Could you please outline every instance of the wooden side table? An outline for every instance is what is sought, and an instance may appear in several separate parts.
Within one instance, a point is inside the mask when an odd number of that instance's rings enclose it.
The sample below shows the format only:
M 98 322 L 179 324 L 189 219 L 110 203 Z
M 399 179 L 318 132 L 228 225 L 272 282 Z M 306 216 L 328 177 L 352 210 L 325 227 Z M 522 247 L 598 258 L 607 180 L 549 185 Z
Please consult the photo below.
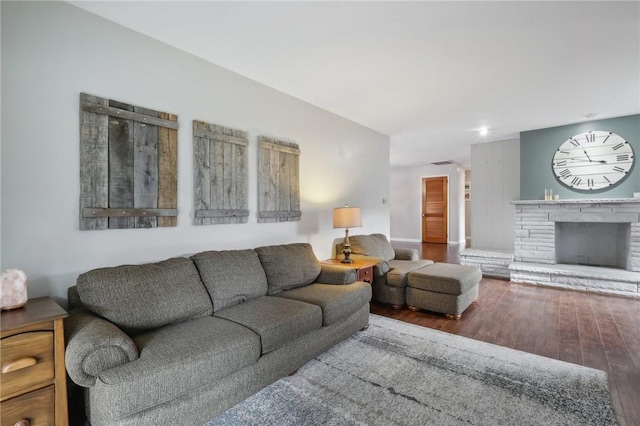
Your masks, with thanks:
M 333 265 L 339 266 L 356 270 L 357 281 L 362 281 L 367 282 L 371 284 L 373 281 L 373 271 L 374 267 L 377 263 L 376 261 L 355 259 L 353 263 L 342 263 L 340 259 L 328 259 L 321 262 L 322 264 Z
M 68 416 L 65 361 L 64 356 L 64 344 L 63 320 L 68 313 L 50 298 L 37 298 L 31 300 L 22 308 L 2 312 L 0 318 L 0 424 L 14 426 L 47 425 L 68 426 Z

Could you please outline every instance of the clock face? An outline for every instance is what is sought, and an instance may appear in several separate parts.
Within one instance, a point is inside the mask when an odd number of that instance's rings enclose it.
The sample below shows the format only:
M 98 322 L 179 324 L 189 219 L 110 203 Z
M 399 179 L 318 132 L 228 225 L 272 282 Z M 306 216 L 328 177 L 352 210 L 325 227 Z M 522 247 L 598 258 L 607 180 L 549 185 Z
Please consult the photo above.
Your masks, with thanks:
M 591 131 L 575 135 L 565 141 L 554 154 L 552 162 L 552 169 L 558 181 L 566 187 L 577 190 L 596 190 L 613 186 L 626 178 L 631 170 L 635 161 L 633 149 L 629 143 L 620 136 L 614 133 L 603 131 Z

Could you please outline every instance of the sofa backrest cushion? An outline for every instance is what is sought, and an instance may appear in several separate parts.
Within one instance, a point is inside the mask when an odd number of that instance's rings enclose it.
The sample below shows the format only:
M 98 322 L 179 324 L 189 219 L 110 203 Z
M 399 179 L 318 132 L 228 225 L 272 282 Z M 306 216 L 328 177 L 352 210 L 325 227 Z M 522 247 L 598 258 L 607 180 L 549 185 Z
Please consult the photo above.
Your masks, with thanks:
M 210 298 L 200 278 L 198 271 L 192 261 L 187 258 L 173 258 L 161 262 L 141 265 L 127 265 L 93 270 L 80 275 L 77 280 L 77 289 L 80 300 L 85 308 L 111 321 L 128 334 L 134 335 L 146 330 L 157 328 L 167 324 L 180 322 L 190 319 L 212 314 L 213 308 Z
M 369 235 L 357 235 L 350 237 L 351 248 L 353 253 L 381 258 L 387 261 L 395 259 L 395 251 L 384 234 L 371 234 Z
M 229 251 L 209 251 L 196 254 L 192 258 L 213 301 L 214 312 L 239 304 L 249 299 L 265 296 L 268 289 L 267 278 L 257 253 L 253 250 L 231 250 Z
M 286 290 L 314 283 L 321 271 L 321 264 L 313 252 L 311 245 L 307 243 L 294 243 L 292 244 L 260 247 L 255 249 L 259 256 L 261 262 L 266 274 L 268 283 L 268 295 L 274 295 Z

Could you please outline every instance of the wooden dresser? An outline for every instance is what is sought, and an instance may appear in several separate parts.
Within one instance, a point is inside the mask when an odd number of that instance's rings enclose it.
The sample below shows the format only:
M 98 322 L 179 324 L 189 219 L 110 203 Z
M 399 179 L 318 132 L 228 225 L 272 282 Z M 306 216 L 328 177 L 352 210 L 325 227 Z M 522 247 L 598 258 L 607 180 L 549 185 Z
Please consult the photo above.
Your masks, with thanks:
M 66 378 L 64 355 L 63 319 L 67 316 L 66 311 L 49 298 L 37 298 L 28 301 L 25 307 L 9 311 L 2 311 L 0 318 L 1 337 L 0 350 L 0 426 L 27 426 L 68 425 Z

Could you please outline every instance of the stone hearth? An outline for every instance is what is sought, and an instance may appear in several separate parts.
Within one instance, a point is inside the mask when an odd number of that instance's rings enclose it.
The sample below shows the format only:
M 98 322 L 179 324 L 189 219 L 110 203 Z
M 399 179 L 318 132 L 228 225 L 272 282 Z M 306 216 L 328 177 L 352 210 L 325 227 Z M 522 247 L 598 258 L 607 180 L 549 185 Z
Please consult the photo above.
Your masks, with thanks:
M 640 199 L 593 199 L 595 200 L 514 201 L 516 225 L 514 247 L 514 262 L 509 267 L 511 281 L 592 291 L 629 295 L 640 298 Z M 579 229 L 589 235 L 581 238 L 572 235 L 573 242 L 557 242 L 560 235 L 559 229 L 564 229 L 568 228 Z M 559 263 L 557 253 L 559 246 L 562 253 L 559 260 L 571 259 L 573 264 Z M 575 253 L 567 254 L 567 247 L 574 245 Z M 615 239 L 610 236 L 612 228 L 616 231 Z M 615 263 L 610 262 L 612 257 L 617 258 Z M 583 259 L 589 266 L 580 264 Z M 594 265 L 615 266 L 619 267 L 603 267 Z

